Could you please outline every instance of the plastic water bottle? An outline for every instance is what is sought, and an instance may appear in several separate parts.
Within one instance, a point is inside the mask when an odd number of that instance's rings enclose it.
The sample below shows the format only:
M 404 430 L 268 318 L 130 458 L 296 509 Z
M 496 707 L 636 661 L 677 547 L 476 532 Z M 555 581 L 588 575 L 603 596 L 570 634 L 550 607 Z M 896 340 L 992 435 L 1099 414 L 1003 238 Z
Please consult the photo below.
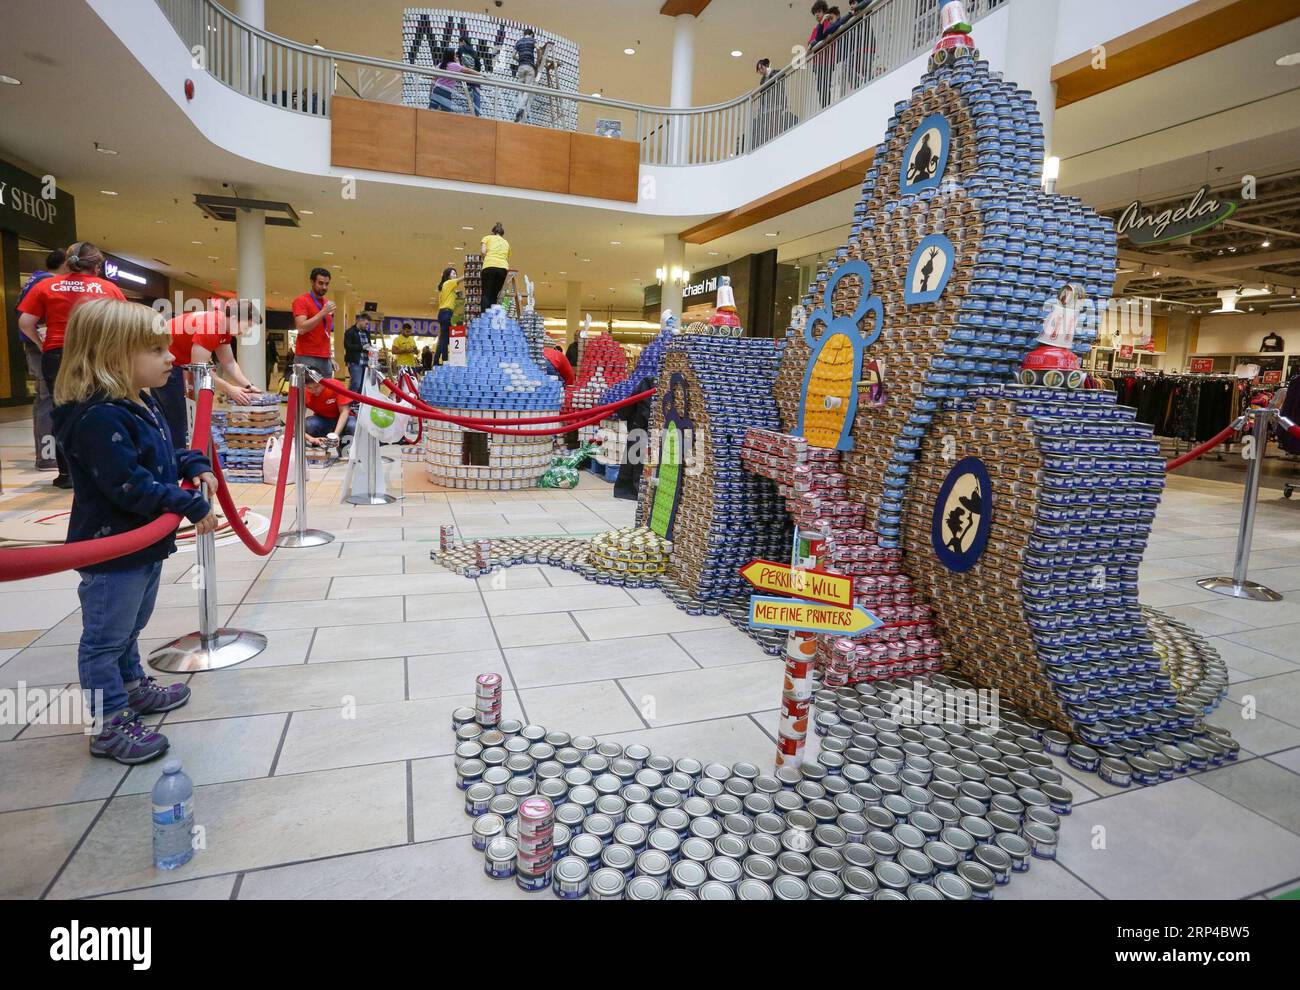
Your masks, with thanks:
M 152 790 L 153 846 L 155 867 L 164 870 L 176 869 L 189 861 L 193 856 L 192 833 L 194 821 L 192 780 L 183 772 L 180 761 L 170 760 L 163 765 L 163 773 Z

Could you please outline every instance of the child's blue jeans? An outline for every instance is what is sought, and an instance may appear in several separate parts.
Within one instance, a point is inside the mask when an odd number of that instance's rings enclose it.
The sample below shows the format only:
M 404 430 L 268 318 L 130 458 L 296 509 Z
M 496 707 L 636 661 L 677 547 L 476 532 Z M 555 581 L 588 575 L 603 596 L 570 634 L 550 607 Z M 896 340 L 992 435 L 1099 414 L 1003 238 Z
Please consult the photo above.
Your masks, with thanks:
M 82 689 L 89 692 L 95 715 L 109 717 L 125 708 L 129 696 L 124 682 L 142 679 L 144 675 L 138 645 L 139 634 L 148 622 L 154 609 L 163 563 L 159 561 L 123 570 L 91 573 L 82 571 L 78 592 L 82 608 L 83 629 L 78 651 L 79 678 Z M 102 707 L 93 703 L 102 696 Z

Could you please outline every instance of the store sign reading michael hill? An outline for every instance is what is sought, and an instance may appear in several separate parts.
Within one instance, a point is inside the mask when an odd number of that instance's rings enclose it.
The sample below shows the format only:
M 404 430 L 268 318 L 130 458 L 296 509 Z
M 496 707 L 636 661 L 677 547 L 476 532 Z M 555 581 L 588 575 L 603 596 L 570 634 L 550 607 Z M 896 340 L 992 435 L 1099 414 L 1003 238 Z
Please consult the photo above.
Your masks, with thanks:
M 932 524 L 932 545 L 939 560 L 950 571 L 961 573 L 973 568 L 985 551 L 991 527 L 993 507 L 991 481 L 986 467 L 978 457 L 968 457 L 958 462 L 952 469 L 940 489 L 934 508 Z
M 1140 200 L 1136 200 L 1124 209 L 1117 222 L 1117 233 L 1126 236 L 1133 244 L 1150 245 L 1163 243 L 1210 229 L 1224 222 L 1236 212 L 1237 204 L 1219 200 L 1211 196 L 1211 187 L 1207 185 L 1197 191 L 1187 203 L 1156 212 L 1143 206 Z

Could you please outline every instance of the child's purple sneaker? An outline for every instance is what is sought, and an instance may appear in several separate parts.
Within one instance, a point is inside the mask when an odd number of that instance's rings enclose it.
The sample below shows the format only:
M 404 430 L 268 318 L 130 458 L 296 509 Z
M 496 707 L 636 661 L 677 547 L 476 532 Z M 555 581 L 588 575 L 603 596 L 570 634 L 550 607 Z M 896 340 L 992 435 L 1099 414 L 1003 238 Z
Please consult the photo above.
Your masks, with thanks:
M 108 757 L 127 765 L 141 764 L 157 758 L 167 751 L 169 743 L 166 737 L 140 722 L 134 710 L 126 709 L 109 719 L 102 733 L 90 739 L 90 752 L 92 756 Z
M 146 676 L 129 693 L 127 706 L 138 715 L 146 715 L 171 711 L 186 704 L 192 692 L 187 685 L 180 683 L 162 686 L 152 676 Z

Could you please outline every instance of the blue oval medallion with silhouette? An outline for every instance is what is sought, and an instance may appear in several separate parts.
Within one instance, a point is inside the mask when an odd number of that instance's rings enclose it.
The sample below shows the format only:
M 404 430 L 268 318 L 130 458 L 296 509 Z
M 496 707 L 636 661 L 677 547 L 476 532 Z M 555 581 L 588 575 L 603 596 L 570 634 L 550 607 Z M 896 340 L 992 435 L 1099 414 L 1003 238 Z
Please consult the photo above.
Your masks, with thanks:
M 986 549 L 992 521 L 992 487 L 987 469 L 979 458 L 968 456 L 954 466 L 943 483 L 935 503 L 932 525 L 932 543 L 938 559 L 950 571 L 961 573 L 973 568 Z

